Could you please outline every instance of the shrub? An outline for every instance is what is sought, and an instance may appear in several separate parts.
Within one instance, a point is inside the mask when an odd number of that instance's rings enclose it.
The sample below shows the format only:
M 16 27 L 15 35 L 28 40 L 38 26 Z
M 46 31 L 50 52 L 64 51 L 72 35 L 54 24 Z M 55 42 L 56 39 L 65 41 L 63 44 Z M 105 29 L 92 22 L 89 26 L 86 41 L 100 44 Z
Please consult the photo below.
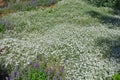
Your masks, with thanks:
M 115 8 L 120 10 L 120 0 L 116 0 Z
M 120 9 L 119 3 L 120 5 L 120 0 L 85 0 L 91 4 L 95 5 L 99 7 L 101 6 L 106 7 L 111 7 L 116 9 Z

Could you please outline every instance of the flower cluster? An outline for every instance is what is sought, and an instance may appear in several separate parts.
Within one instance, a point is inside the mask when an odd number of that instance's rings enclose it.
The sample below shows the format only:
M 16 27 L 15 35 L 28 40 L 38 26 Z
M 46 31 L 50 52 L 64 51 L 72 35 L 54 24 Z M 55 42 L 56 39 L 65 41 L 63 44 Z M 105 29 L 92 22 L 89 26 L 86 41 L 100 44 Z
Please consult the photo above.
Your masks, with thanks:
M 63 76 L 64 72 L 64 67 L 62 66 L 57 66 L 53 68 L 54 67 L 49 67 L 48 69 L 48 65 L 44 65 L 47 63 L 41 63 L 37 61 L 36 62 L 29 64 L 26 69 L 21 69 L 17 67 L 19 66 L 16 66 L 16 67 L 9 75 L 8 79 L 13 80 L 21 80 L 22 78 L 22 80 L 26 79 L 33 80 L 41 80 L 39 79 L 44 80 L 64 80 L 64 74 Z M 58 71 L 57 69 L 58 67 Z

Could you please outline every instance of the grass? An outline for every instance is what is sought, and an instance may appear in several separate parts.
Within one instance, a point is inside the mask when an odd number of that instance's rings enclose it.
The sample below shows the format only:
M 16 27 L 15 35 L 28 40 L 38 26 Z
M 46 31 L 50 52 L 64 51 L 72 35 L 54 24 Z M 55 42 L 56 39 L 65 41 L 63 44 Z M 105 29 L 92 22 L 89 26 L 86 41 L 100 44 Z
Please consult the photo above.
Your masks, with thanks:
M 115 56 L 120 53 L 119 50 L 116 52 L 117 49 L 119 49 L 120 43 L 119 44 L 120 36 L 120 32 L 119 25 L 115 25 L 120 23 L 118 22 L 114 24 L 114 23 L 109 22 L 109 21 L 105 23 L 103 18 L 107 18 L 105 20 L 115 19 L 120 20 L 120 16 L 112 13 L 114 10 L 110 8 L 104 7 L 97 8 L 90 5 L 89 5 L 81 0 L 62 0 L 57 3 L 54 7 L 44 8 L 45 7 L 40 7 L 40 9 L 29 11 L 22 11 L 15 13 L 2 17 L 2 19 L 8 20 L 8 21 L 12 22 L 15 26 L 14 30 L 9 31 L 5 31 L 2 39 L 0 39 L 0 47 L 3 48 L 7 45 L 7 48 L 1 52 L 0 61 L 4 62 L 6 66 L 11 65 L 14 67 L 19 64 L 19 65 L 23 65 L 23 67 L 27 66 L 29 61 L 34 61 L 38 55 L 44 55 L 44 59 L 50 63 L 49 65 L 54 64 L 60 64 L 64 66 L 65 68 L 66 73 L 65 78 L 69 80 L 69 79 L 82 80 L 111 80 L 115 72 L 119 70 L 119 57 Z M 94 12 L 96 13 L 98 14 L 94 14 Z

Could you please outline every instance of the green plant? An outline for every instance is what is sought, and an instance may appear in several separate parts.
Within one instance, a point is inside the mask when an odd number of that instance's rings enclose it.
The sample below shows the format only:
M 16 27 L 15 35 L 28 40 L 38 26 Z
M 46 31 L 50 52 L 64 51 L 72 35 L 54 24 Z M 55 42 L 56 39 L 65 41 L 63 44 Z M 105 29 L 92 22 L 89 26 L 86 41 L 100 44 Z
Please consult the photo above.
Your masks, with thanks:
M 44 67 L 43 69 L 41 68 L 29 68 L 27 72 L 27 75 L 23 75 L 23 79 L 36 80 L 46 80 L 47 78 L 47 74 L 44 70 Z M 24 73 L 25 73 L 25 72 L 24 71 Z
M 120 74 L 116 73 L 115 73 L 113 77 L 113 80 L 120 80 Z
M 0 32 L 4 32 L 5 30 L 5 26 L 4 26 L 0 24 Z
M 58 71 L 55 66 L 54 68 L 48 66 L 45 62 L 41 62 L 35 61 L 37 62 L 31 63 L 24 69 L 20 68 L 20 66 L 16 66 L 16 68 L 11 72 L 9 77 L 10 79 L 11 80 L 45 80 L 49 79 L 47 80 L 56 79 L 54 80 L 58 79 L 56 80 L 60 79 L 61 80 L 63 78 L 64 68 L 65 67 L 60 66 L 56 66 L 58 67 Z
M 107 7 L 111 7 L 116 9 L 120 9 L 119 3 L 120 5 L 120 0 L 85 0 L 89 3 L 95 5 L 99 7 L 102 6 Z
M 55 4 L 57 2 L 61 0 L 39 0 L 39 1 L 41 4 L 42 5 L 50 6 L 51 4 Z
M 116 0 L 115 8 L 120 10 L 120 0 Z

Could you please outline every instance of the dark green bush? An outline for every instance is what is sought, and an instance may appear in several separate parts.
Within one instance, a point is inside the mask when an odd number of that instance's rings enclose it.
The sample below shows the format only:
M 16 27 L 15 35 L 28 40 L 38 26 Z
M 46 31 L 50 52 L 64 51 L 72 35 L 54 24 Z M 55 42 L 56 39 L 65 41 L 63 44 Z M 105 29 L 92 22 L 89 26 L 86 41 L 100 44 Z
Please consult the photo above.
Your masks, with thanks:
M 120 3 L 120 0 L 85 0 L 89 3 L 95 5 L 99 7 L 101 6 L 106 7 L 111 7 L 116 9 L 120 9 L 120 5 L 119 7 Z
M 115 8 L 120 10 L 120 0 L 116 0 L 116 4 L 114 6 Z

